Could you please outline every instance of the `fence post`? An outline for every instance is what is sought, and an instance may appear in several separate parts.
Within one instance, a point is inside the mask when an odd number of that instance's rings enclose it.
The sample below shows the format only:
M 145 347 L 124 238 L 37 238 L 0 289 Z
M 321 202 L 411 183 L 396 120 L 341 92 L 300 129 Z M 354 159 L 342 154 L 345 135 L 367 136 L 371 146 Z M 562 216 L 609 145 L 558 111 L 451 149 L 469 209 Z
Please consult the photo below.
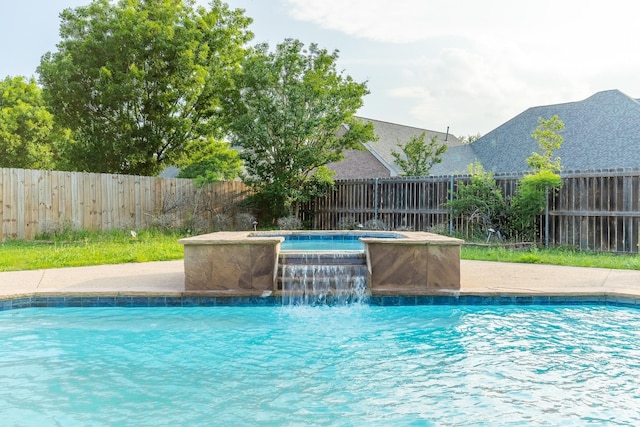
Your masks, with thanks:
M 545 247 L 548 248 L 549 246 L 549 197 L 548 186 L 546 186 L 545 189 Z
M 374 189 L 374 219 L 378 221 L 378 186 L 379 178 L 375 178 Z
M 449 198 L 448 196 L 449 201 L 453 201 L 454 181 L 454 177 L 452 174 L 450 177 L 450 181 Z M 449 216 L 449 234 L 453 236 L 453 215 L 450 211 Z

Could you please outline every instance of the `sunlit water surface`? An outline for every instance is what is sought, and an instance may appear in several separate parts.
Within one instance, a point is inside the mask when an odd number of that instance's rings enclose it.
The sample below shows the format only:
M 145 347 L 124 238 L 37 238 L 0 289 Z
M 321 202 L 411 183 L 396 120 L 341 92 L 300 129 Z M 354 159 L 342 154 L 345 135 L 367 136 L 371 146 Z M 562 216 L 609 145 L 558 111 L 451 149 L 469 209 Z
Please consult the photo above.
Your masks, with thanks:
M 640 310 L 595 306 L 547 307 L 435 306 L 397 307 L 352 306 L 348 307 L 273 307 L 25 309 L 0 312 L 0 422 L 3 426 L 224 425 L 334 425 L 339 426 L 486 425 L 640 425 Z

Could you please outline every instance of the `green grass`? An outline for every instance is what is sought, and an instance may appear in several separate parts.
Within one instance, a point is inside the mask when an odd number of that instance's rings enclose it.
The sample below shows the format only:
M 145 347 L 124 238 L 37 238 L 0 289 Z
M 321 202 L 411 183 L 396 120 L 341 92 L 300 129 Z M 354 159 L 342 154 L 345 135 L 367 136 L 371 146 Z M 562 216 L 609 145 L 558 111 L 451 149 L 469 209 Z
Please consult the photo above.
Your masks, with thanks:
M 616 269 L 623 269 L 640 270 L 640 256 L 632 254 L 618 254 L 582 251 L 569 248 L 558 248 L 542 249 L 534 248 L 522 250 L 514 250 L 497 247 L 480 247 L 464 246 L 461 251 L 461 259 L 522 263 L 528 263 L 586 267 L 596 267 Z
M 134 238 L 130 231 L 116 230 L 109 232 L 65 231 L 55 234 L 38 236 L 36 241 L 30 241 L 10 240 L 0 244 L 0 271 L 12 271 L 81 266 L 156 261 L 183 259 L 183 247 L 177 241 L 185 235 L 173 233 L 163 233 L 156 231 L 138 231 Z
M 164 233 L 153 230 L 140 230 L 134 238 L 129 231 L 121 230 L 106 232 L 72 231 L 66 230 L 52 234 L 38 236 L 36 241 L 10 240 L 0 244 L 0 271 L 11 271 L 55 268 L 94 265 L 174 260 L 183 259 L 183 248 L 177 241 L 187 235 L 176 233 Z M 566 248 L 513 250 L 496 247 L 485 247 L 463 246 L 461 253 L 462 259 L 523 263 L 530 263 L 603 268 L 640 270 L 640 255 L 619 255 L 606 253 L 584 252 Z

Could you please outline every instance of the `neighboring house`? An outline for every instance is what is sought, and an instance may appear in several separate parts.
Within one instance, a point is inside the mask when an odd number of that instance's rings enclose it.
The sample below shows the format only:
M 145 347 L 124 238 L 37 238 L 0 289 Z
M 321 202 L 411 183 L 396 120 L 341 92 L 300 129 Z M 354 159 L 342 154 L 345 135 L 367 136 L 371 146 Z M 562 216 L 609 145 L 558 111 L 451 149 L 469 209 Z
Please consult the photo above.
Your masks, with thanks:
M 380 137 L 379 141 L 363 144 L 372 155 L 360 154 L 360 158 L 348 152 L 346 160 L 331 168 L 338 172 L 336 179 L 345 178 L 396 176 L 402 173 L 393 162 L 392 150 L 399 151 L 398 143 L 406 143 L 411 136 L 426 132 L 426 139 L 438 134 L 439 142 L 447 139 L 448 149 L 442 158 L 442 162 L 432 166 L 430 175 L 468 174 L 468 166 L 477 161 L 481 163 L 485 170 L 497 173 L 521 173 L 529 170 L 525 159 L 540 148 L 532 135 L 538 125 L 538 118 L 548 119 L 555 115 L 566 125 L 561 134 L 564 140 L 562 147 L 554 153 L 560 158 L 564 171 L 633 168 L 640 168 L 640 100 L 632 98 L 617 90 L 610 90 L 597 93 L 581 101 L 530 108 L 470 144 L 461 144 L 459 140 L 451 135 L 373 120 L 363 119 L 374 123 L 375 133 Z M 389 173 L 385 175 L 369 175 L 371 156 L 375 157 Z
M 176 178 L 181 170 L 178 167 L 174 166 L 168 166 L 158 175 L 162 178 Z
M 361 121 L 373 123 L 374 133 L 379 139 L 375 141 L 370 141 L 363 144 L 364 150 L 348 150 L 344 151 L 345 158 L 341 162 L 331 163 L 326 166 L 336 172 L 334 179 L 353 179 L 393 177 L 402 175 L 402 171 L 395 163 L 392 155 L 393 151 L 401 152 L 400 144 L 405 144 L 413 137 L 418 137 L 425 132 L 425 141 L 430 141 L 435 135 L 439 142 L 447 144 L 449 148 L 447 152 L 452 148 L 462 146 L 461 142 L 451 134 L 375 120 L 363 118 L 359 118 Z
M 640 102 L 615 89 L 597 93 L 582 101 L 530 108 L 467 146 L 452 148 L 447 152 L 443 162 L 432 169 L 434 175 L 460 173 L 459 159 L 451 156 L 463 157 L 468 164 L 478 159 L 485 169 L 498 173 L 517 173 L 527 171 L 526 159 L 535 151 L 539 151 L 538 142 L 531 137 L 538 124 L 538 118 L 548 119 L 556 114 L 566 127 L 560 134 L 564 140 L 560 149 L 554 153 L 560 157 L 564 171 L 627 168 L 640 168 Z

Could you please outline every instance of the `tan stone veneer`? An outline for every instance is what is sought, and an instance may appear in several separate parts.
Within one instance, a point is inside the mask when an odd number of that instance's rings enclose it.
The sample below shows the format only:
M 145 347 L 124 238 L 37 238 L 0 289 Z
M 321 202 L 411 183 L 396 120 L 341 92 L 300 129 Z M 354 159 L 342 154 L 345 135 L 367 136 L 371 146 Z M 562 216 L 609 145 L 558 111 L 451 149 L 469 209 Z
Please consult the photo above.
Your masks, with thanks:
M 368 282 L 372 294 L 391 295 L 415 295 L 432 293 L 443 290 L 460 290 L 460 249 L 463 241 L 458 239 L 424 232 L 402 232 L 403 239 L 392 239 L 362 238 L 366 248 L 368 268 L 369 273 Z
M 372 294 L 389 295 L 410 295 L 436 293 L 442 290 L 460 290 L 460 249 L 462 240 L 424 232 L 383 232 L 384 237 L 371 237 L 376 232 L 342 231 L 321 231 L 301 232 L 287 231 L 258 233 L 248 231 L 244 232 L 218 232 L 179 240 L 184 245 L 185 291 L 203 291 L 232 295 L 258 295 L 268 291 L 277 293 L 278 256 L 283 235 L 295 233 L 306 234 L 337 234 L 344 233 L 352 235 L 362 234 L 361 240 L 365 243 L 368 273 L 368 285 Z
M 263 237 L 248 237 L 252 232 L 218 232 L 179 240 L 184 245 L 185 281 L 185 290 L 228 291 L 234 291 L 239 294 L 249 294 L 275 290 L 276 276 L 279 247 L 284 238 L 275 236 Z

